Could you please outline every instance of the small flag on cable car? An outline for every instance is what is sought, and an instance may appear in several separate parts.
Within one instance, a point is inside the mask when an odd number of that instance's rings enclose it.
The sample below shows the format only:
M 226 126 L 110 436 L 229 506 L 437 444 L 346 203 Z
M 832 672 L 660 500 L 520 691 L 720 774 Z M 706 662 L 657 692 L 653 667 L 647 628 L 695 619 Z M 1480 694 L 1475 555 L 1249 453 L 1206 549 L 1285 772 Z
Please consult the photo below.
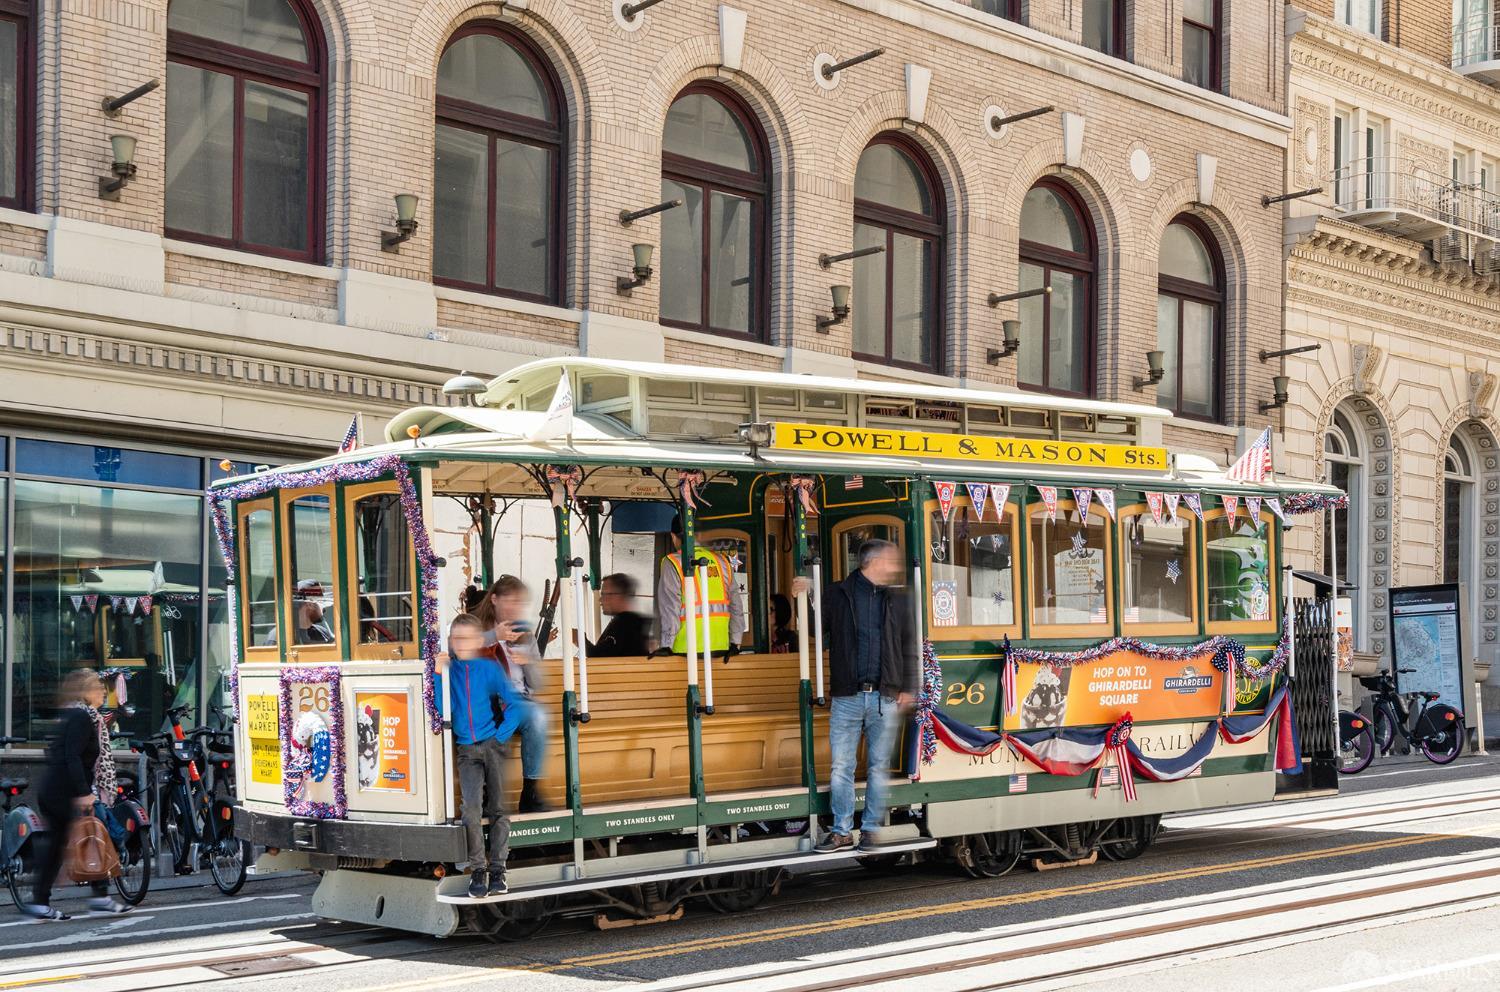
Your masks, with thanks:
M 346 454 L 355 451 L 360 445 L 360 418 L 357 413 L 352 419 L 348 429 L 337 449 L 337 454 Z
M 1227 471 L 1226 479 L 1245 482 L 1262 482 L 1272 469 L 1271 432 L 1268 426 L 1251 445 Z

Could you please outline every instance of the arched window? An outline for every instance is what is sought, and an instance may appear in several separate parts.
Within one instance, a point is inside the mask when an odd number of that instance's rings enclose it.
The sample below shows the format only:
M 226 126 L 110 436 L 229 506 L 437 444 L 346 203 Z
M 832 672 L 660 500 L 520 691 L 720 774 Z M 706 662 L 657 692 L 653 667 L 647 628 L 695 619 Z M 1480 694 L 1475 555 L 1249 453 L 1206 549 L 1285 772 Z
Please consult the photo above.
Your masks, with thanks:
M 682 205 L 661 214 L 660 318 L 663 323 L 685 328 L 759 339 L 764 338 L 767 258 L 766 210 L 768 153 L 756 119 L 740 101 L 716 86 L 690 86 L 669 107 L 663 135 L 661 200 L 681 199 Z
M 1223 285 L 1222 268 L 1209 233 L 1196 219 L 1180 215 L 1164 230 L 1159 257 L 1157 347 L 1163 352 L 1164 378 L 1157 388 L 1157 404 L 1185 417 L 1214 420 L 1221 419 L 1222 375 L 1222 321 Z
M 1059 181 L 1044 178 L 1028 192 L 1023 202 L 1020 223 L 1020 263 L 1018 285 L 1021 290 L 1052 286 L 1051 296 L 1033 297 L 1020 301 L 1021 345 L 1018 361 L 1018 383 L 1046 392 L 1090 396 L 1094 387 L 1095 241 L 1088 214 L 1071 190 Z
M 168 235 L 291 258 L 312 259 L 319 255 L 322 225 L 321 82 L 323 55 L 318 29 L 307 11 L 287 0 L 172 0 L 168 15 L 166 228 Z
M 896 135 L 880 135 L 863 151 L 856 169 L 854 212 L 854 248 L 882 247 L 884 252 L 855 259 L 853 277 L 853 351 L 856 358 L 922 369 L 937 370 L 941 363 L 941 272 L 945 213 L 935 172 L 923 153 Z
M 434 279 L 447 284 L 545 302 L 557 302 L 561 293 L 561 99 L 551 70 L 528 42 L 503 27 L 481 23 L 464 28 L 451 40 L 440 61 L 437 82 L 434 184 Z
M 0 0 L 0 206 L 24 209 L 28 204 L 31 167 L 31 86 L 33 61 L 31 57 L 30 4 L 21 0 Z
M 1367 543 L 1364 526 L 1366 499 L 1365 487 L 1369 472 L 1366 461 L 1368 454 L 1363 433 L 1359 431 L 1352 416 L 1341 408 L 1335 411 L 1333 420 L 1325 434 L 1324 443 L 1327 482 L 1345 491 L 1349 501 L 1347 510 L 1335 512 L 1336 525 L 1333 537 L 1334 573 L 1341 588 L 1364 584 L 1357 578 L 1364 575 L 1363 564 Z M 1353 589 L 1347 593 L 1354 600 L 1356 649 L 1363 649 L 1364 589 Z

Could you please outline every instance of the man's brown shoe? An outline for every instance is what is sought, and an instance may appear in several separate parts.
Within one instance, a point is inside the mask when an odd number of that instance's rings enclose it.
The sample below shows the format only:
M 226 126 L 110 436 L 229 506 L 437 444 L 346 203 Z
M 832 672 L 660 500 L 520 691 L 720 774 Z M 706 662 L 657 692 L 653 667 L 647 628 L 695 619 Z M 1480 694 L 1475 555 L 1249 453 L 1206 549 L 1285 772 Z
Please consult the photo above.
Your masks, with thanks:
M 853 842 L 850 834 L 829 832 L 814 848 L 814 853 L 827 854 L 836 853 L 843 850 L 853 849 Z

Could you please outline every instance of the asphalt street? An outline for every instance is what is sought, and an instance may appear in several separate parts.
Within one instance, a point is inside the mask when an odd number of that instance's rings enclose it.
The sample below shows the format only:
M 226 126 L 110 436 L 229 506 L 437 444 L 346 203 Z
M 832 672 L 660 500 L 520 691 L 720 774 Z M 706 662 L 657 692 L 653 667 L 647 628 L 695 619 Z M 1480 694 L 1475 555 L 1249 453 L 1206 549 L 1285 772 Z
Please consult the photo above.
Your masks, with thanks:
M 590 919 L 561 919 L 527 942 L 499 945 L 468 935 L 442 940 L 317 920 L 309 902 L 315 880 L 300 876 L 254 879 L 232 900 L 194 878 L 153 894 L 128 917 L 81 917 L 58 925 L 0 917 L 0 988 L 67 988 L 81 991 L 177 988 L 399 992 L 428 988 L 479 988 L 551 992 L 629 986 L 662 991 L 713 986 L 752 990 L 903 986 L 911 974 L 925 975 L 924 992 L 939 988 L 1260 989 L 1277 984 L 1271 976 L 1296 974 L 1298 988 L 1398 988 L 1381 977 L 1425 975 L 1447 988 L 1457 976 L 1500 974 L 1493 934 L 1500 910 L 1500 757 L 1467 756 L 1445 769 L 1414 761 L 1383 761 L 1343 784 L 1340 796 L 1170 818 L 1158 842 L 1139 860 L 1040 872 L 1018 869 L 1002 879 L 975 881 L 939 864 L 878 871 L 852 867 L 799 873 L 756 910 L 725 916 L 697 903 L 675 922 L 599 932 Z M 57 905 L 83 914 L 82 899 L 71 894 Z

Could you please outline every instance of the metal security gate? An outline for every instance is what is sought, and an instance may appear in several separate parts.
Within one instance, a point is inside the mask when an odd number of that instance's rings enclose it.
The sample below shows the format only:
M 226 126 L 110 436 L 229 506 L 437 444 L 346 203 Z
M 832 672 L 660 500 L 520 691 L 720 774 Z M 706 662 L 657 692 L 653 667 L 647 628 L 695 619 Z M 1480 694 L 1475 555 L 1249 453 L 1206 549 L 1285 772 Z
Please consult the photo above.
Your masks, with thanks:
M 1312 598 L 1293 598 L 1295 673 L 1290 679 L 1293 709 L 1300 743 L 1303 771 L 1300 775 L 1280 775 L 1278 782 L 1278 795 L 1338 788 L 1336 732 L 1334 601 L 1326 585 L 1315 581 L 1316 591 Z M 1299 578 L 1312 578 L 1305 573 L 1296 573 Z

